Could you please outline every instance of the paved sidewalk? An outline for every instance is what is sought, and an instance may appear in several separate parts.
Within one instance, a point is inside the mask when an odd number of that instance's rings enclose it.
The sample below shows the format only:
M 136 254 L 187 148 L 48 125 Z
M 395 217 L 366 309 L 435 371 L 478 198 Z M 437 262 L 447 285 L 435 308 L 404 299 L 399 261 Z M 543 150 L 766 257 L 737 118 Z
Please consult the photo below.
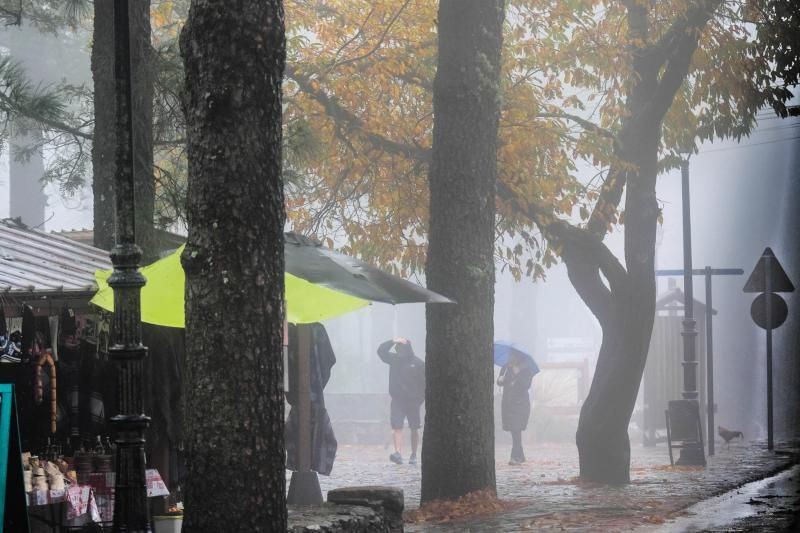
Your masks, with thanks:
M 752 482 L 719 496 L 701 502 L 686 509 L 685 515 L 658 528 L 653 529 L 653 533 L 675 533 L 688 531 L 705 533 L 740 532 L 767 533 L 792 533 L 800 531 L 800 463 L 776 475 Z
M 629 531 L 635 527 L 662 524 L 665 520 L 680 514 L 683 509 L 697 502 L 784 469 L 797 460 L 797 449 L 784 444 L 776 447 L 787 452 L 776 454 L 768 451 L 762 442 L 719 447 L 706 469 L 670 467 L 667 450 L 663 446 L 652 448 L 632 447 L 632 484 L 617 488 L 585 486 L 577 483 L 577 450 L 574 445 L 543 446 L 527 449 L 528 463 L 520 466 L 507 466 L 508 447 L 497 447 L 497 488 L 500 499 L 516 502 L 515 509 L 506 513 L 476 516 L 441 524 L 407 524 L 406 531 L 444 531 L 507 532 L 568 529 L 572 531 Z M 381 447 L 341 446 L 331 477 L 319 476 L 323 493 L 332 488 L 357 485 L 392 485 L 404 489 L 407 510 L 419 506 L 420 466 L 390 464 L 388 460 L 389 452 Z

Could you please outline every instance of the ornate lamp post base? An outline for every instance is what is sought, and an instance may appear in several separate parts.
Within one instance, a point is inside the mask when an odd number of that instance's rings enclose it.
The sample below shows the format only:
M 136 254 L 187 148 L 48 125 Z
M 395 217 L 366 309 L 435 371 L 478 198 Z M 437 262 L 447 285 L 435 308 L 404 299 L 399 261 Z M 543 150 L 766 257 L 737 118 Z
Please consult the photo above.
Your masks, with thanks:
M 151 533 L 147 501 L 145 442 L 145 433 L 150 423 L 150 417 L 143 415 L 118 415 L 113 417 L 111 421 L 115 429 L 115 440 L 117 447 L 115 470 L 118 481 L 115 485 L 114 531 L 123 531 L 127 533 Z

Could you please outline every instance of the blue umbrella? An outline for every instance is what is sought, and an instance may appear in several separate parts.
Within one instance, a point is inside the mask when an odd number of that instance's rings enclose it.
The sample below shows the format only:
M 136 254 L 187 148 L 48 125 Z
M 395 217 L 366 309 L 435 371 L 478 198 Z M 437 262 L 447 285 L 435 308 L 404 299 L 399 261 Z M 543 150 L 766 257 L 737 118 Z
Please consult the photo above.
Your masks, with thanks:
M 517 344 L 507 341 L 499 340 L 494 343 L 494 364 L 503 367 L 507 364 L 512 353 L 517 353 L 528 363 L 533 375 L 536 375 L 540 370 L 537 364 L 531 355 L 519 348 Z

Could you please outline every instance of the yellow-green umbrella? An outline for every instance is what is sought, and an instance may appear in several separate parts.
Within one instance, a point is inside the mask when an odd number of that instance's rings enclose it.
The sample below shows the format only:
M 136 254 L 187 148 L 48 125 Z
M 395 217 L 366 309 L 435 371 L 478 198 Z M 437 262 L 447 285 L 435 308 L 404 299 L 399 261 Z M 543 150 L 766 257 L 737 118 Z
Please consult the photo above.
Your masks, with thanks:
M 185 324 L 184 303 L 185 275 L 180 262 L 183 246 L 174 253 L 141 269 L 147 281 L 141 292 L 141 318 L 143 322 L 158 325 L 183 328 Z M 285 293 L 287 312 L 287 320 L 292 323 L 312 323 L 342 315 L 368 305 L 369 301 L 311 283 L 285 272 Z M 112 312 L 114 307 L 113 291 L 106 282 L 112 271 L 98 270 L 95 275 L 99 290 L 90 302 Z

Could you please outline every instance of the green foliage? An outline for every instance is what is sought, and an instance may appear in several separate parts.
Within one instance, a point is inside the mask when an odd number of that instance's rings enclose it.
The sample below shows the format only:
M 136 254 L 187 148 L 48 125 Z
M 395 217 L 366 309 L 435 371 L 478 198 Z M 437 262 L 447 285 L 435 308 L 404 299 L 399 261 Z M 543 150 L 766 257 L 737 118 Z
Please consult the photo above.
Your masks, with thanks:
M 772 70 L 761 81 L 770 89 L 765 96 L 766 102 L 771 105 L 777 114 L 784 118 L 788 116 L 786 102 L 792 95 L 787 88 L 796 86 L 800 81 L 800 30 L 800 2 L 781 0 L 752 0 L 748 6 L 757 28 L 756 38 L 750 52 L 754 57 L 771 58 L 773 63 Z
M 88 15 L 91 9 L 91 0 L 0 0 L 0 21 L 6 26 L 17 26 L 28 25 L 36 28 L 43 32 L 56 34 L 65 27 L 75 29 Z
M 42 179 L 58 182 L 64 195 L 72 195 L 82 184 L 89 160 L 88 150 L 85 145 L 88 135 L 80 126 L 78 118 L 71 110 L 71 102 L 81 102 L 86 96 L 85 89 L 64 84 L 44 86 L 30 82 L 22 66 L 7 57 L 0 59 L 0 135 L 4 141 L 9 139 L 13 133 L 19 135 L 33 134 L 34 143 L 27 146 L 20 146 L 15 150 L 17 159 L 29 159 L 33 153 L 48 149 L 53 155 Z
M 34 120 L 46 121 L 60 119 L 65 109 L 65 106 L 57 88 L 49 86 L 34 85 L 27 77 L 23 68 L 9 57 L 2 57 L 0 61 L 0 104 L 7 120 L 22 117 L 30 117 Z

